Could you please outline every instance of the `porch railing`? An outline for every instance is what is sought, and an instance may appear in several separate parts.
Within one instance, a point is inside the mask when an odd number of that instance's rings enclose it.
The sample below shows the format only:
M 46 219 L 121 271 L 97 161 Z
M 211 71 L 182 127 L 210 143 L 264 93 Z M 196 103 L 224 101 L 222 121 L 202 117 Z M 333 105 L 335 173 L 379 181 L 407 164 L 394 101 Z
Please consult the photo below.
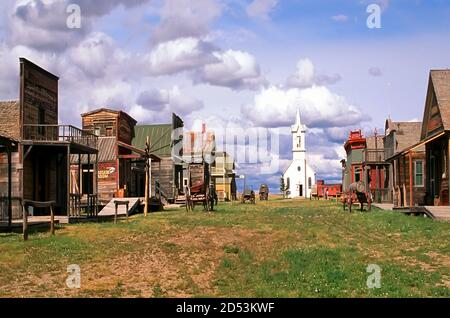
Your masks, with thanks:
M 26 141 L 53 142 L 68 142 L 77 144 L 85 146 L 92 148 L 97 149 L 98 137 L 91 133 L 80 129 L 70 125 L 41 125 L 38 124 L 34 125 L 24 125 L 23 130 L 23 140 Z
M 389 157 L 388 156 L 389 150 L 385 149 L 365 149 L 364 151 L 363 149 L 363 154 L 364 162 L 367 163 L 380 163 L 385 162 L 385 159 Z
M 371 190 L 373 198 L 373 202 L 378 203 L 391 203 L 393 202 L 392 191 L 393 190 L 385 188 L 383 189 L 373 189 Z

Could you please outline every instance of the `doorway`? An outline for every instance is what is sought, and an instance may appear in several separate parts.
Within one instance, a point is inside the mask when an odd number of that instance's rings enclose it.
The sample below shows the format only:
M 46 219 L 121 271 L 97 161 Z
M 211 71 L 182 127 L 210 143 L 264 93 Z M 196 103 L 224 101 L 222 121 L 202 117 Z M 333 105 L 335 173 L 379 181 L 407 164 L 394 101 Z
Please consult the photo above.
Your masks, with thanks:
M 303 195 L 303 186 L 301 183 L 299 186 L 299 196 L 302 197 Z

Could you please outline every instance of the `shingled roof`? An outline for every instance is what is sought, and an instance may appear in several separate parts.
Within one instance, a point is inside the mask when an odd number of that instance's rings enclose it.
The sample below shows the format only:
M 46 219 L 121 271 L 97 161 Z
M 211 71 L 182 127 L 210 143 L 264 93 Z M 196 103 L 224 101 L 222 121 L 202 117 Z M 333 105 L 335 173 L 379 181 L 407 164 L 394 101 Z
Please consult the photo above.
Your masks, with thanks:
M 444 70 L 431 70 L 430 73 L 428 89 L 421 134 L 421 140 L 425 139 L 427 136 L 427 127 L 429 119 L 428 116 L 430 109 L 434 104 L 434 100 L 433 96 L 435 96 L 435 100 L 437 103 L 438 108 L 444 130 L 450 131 L 450 69 Z
M 16 99 L 11 101 L 0 101 L 0 135 L 6 138 L 16 141 L 20 140 L 20 103 Z

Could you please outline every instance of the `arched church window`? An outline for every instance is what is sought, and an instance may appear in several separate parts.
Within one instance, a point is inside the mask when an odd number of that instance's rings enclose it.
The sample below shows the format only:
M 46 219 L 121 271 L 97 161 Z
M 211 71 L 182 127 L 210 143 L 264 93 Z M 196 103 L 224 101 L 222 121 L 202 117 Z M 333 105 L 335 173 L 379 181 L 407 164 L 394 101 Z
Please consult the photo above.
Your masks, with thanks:
M 297 139 L 297 148 L 300 148 L 301 146 L 301 136 L 298 136 Z
M 310 190 L 312 186 L 312 180 L 310 176 L 308 179 L 308 186 Z
M 297 170 L 300 172 L 301 170 L 301 166 L 298 166 Z
M 286 181 L 286 188 L 290 188 L 290 178 L 288 177 Z

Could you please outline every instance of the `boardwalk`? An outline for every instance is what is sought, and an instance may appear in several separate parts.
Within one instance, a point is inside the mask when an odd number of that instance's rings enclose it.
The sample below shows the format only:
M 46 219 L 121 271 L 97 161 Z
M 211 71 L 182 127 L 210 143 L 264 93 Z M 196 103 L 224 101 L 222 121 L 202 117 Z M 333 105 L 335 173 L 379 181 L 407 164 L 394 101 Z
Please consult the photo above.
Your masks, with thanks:
M 115 201 L 127 201 L 129 202 L 128 211 L 128 215 L 133 214 L 134 210 L 138 208 L 142 200 L 139 198 L 129 198 L 119 199 L 115 198 L 117 199 L 113 199 L 100 211 L 98 215 L 101 217 L 105 217 L 114 216 L 115 214 Z M 127 214 L 126 207 L 125 205 L 119 205 L 118 208 L 118 216 L 124 216 Z

